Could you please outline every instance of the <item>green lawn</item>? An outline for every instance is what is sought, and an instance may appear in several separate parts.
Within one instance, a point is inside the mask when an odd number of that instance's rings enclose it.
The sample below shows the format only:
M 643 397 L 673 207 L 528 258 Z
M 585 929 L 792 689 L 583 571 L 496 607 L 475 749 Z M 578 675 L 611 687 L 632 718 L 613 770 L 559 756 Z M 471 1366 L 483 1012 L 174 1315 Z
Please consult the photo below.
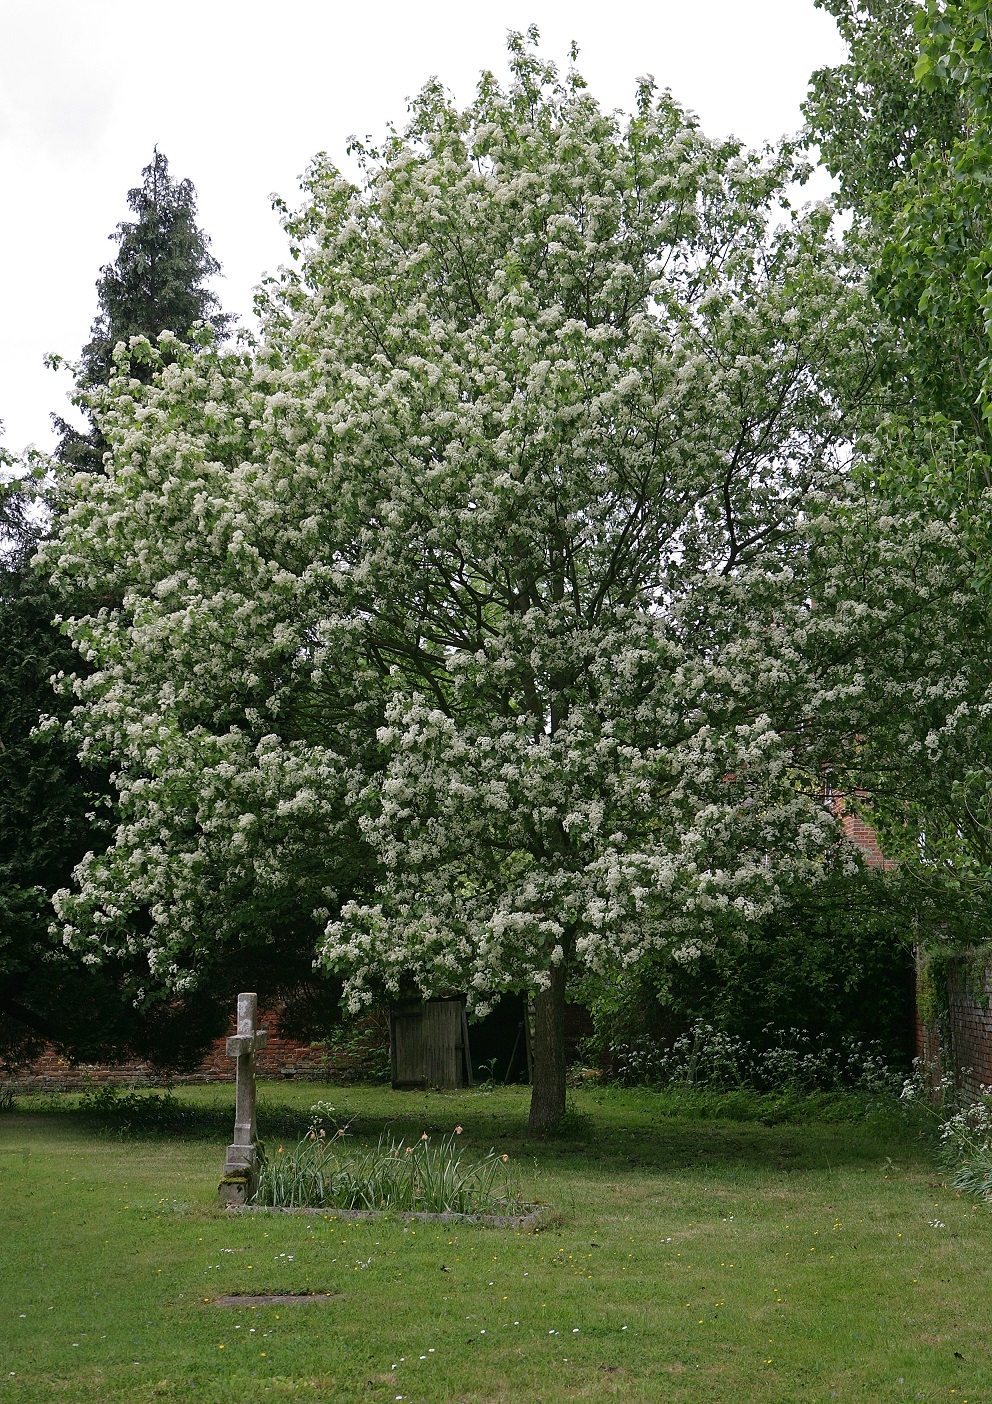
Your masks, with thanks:
M 444 1095 L 279 1084 L 264 1088 L 259 1126 L 271 1144 L 304 1124 L 306 1107 L 320 1095 L 359 1114 L 357 1135 L 463 1126 L 474 1147 L 509 1150 L 527 1193 L 559 1204 L 563 1221 L 539 1235 L 482 1228 L 280 1215 L 225 1215 L 213 1206 L 234 1095 L 230 1086 L 180 1091 L 188 1114 L 179 1130 L 117 1131 L 72 1108 L 22 1102 L 0 1118 L 0 1401 L 103 1401 L 185 1400 L 237 1404 L 272 1398 L 415 1401 L 645 1400 L 685 1401 L 904 1400 L 992 1401 L 989 1325 L 992 1308 L 992 1215 L 944 1186 L 926 1138 L 894 1113 L 843 1122 L 835 1104 L 762 1104 L 772 1125 L 728 1118 L 755 1113 L 753 1098 L 679 1100 L 645 1092 L 581 1089 L 566 1134 L 545 1143 L 526 1137 L 526 1088 Z M 340 1294 L 321 1304 L 230 1309 L 213 1304 L 219 1294 L 303 1289 Z

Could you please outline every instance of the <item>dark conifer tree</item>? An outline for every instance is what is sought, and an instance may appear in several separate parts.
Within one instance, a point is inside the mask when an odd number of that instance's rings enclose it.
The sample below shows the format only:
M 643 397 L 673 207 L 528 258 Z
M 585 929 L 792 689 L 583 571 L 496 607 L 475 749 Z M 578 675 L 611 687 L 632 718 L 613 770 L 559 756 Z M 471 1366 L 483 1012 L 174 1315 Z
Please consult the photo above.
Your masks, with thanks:
M 186 341 L 195 323 L 208 323 L 220 338 L 226 334 L 233 318 L 221 311 L 218 297 L 205 284 L 220 271 L 220 265 L 209 251 L 210 238 L 196 225 L 196 191 L 190 179 L 175 181 L 170 174 L 167 157 L 155 148 L 151 162 L 142 170 L 142 184 L 128 191 L 127 202 L 136 219 L 121 222 L 109 237 L 120 246 L 116 261 L 101 268 L 96 285 L 99 309 L 81 357 L 80 392 L 109 382 L 113 371 L 113 354 L 116 344 L 138 334 L 153 340 L 166 329 Z M 96 425 L 83 434 L 54 414 L 52 419 L 61 437 L 56 456 L 73 468 L 100 470 L 106 445 Z

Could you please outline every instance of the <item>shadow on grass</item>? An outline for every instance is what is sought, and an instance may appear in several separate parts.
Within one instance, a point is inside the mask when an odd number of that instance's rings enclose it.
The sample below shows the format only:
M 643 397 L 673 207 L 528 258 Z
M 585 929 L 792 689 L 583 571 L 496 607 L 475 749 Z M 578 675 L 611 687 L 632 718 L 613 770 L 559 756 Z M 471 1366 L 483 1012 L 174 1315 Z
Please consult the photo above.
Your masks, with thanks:
M 579 1095 L 557 1132 L 540 1138 L 527 1129 L 525 1096 L 464 1094 L 452 1097 L 356 1088 L 341 1091 L 341 1101 L 355 1104 L 341 1119 L 352 1117 L 350 1136 L 356 1147 L 386 1138 L 450 1133 L 456 1116 L 468 1142 L 554 1163 L 558 1168 L 610 1174 L 701 1168 L 779 1171 L 811 1171 L 883 1163 L 892 1154 L 924 1164 L 933 1159 L 933 1112 L 905 1107 L 894 1098 L 847 1092 L 776 1094 L 684 1088 L 656 1091 L 605 1089 Z M 24 1098 L 9 1115 L 11 1121 L 26 1113 L 59 1118 L 78 1130 L 133 1139 L 179 1138 L 227 1143 L 232 1128 L 233 1094 L 230 1105 L 205 1104 L 170 1092 L 121 1091 L 107 1087 L 78 1098 Z M 295 1143 L 306 1134 L 310 1117 L 306 1106 L 268 1094 L 259 1099 L 259 1131 L 266 1143 Z
M 855 1122 L 762 1125 L 754 1122 L 737 1123 L 683 1115 L 659 1117 L 653 1124 L 604 1125 L 591 1117 L 564 1127 L 551 1136 L 538 1137 L 527 1130 L 524 1118 L 464 1118 L 465 1133 L 477 1144 L 494 1145 L 516 1157 L 539 1157 L 543 1165 L 553 1161 L 560 1170 L 597 1171 L 606 1175 L 699 1168 L 781 1171 L 825 1170 L 885 1163 L 888 1156 L 927 1164 L 933 1160 L 933 1136 L 930 1127 L 895 1110 L 877 1110 Z M 363 1116 L 354 1131 L 364 1140 L 374 1140 L 381 1134 L 439 1132 L 448 1129 L 412 1116 L 409 1120 Z

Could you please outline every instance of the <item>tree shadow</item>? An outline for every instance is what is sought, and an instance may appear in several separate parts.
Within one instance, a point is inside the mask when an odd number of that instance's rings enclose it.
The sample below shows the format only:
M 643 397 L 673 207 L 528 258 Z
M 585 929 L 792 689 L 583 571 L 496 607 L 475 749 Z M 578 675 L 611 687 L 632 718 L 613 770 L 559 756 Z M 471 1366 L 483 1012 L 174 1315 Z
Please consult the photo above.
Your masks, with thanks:
M 466 1146 L 478 1153 L 494 1146 L 515 1158 L 537 1159 L 543 1169 L 615 1177 L 686 1171 L 815 1172 L 882 1164 L 894 1156 L 925 1168 L 933 1162 L 933 1145 L 926 1113 L 910 1114 L 892 1098 L 865 1105 L 865 1099 L 836 1099 L 825 1107 L 823 1098 L 749 1099 L 736 1103 L 711 1096 L 684 1107 L 640 1094 L 627 1099 L 620 1094 L 570 1110 L 558 1131 L 541 1137 L 528 1130 L 525 1098 L 443 1097 L 375 1090 L 369 1108 L 361 1108 L 362 1089 L 355 1088 L 357 1107 L 342 1146 L 357 1149 L 384 1139 L 410 1140 L 452 1132 L 456 1116 Z M 201 1104 L 170 1092 L 133 1092 L 84 1101 L 80 1106 L 53 1105 L 13 1111 L 13 1117 L 57 1119 L 74 1129 L 131 1140 L 185 1139 L 226 1145 L 232 1131 L 233 1089 L 231 1105 Z M 309 1109 L 269 1093 L 259 1100 L 259 1135 L 266 1144 L 295 1143 L 308 1134 Z

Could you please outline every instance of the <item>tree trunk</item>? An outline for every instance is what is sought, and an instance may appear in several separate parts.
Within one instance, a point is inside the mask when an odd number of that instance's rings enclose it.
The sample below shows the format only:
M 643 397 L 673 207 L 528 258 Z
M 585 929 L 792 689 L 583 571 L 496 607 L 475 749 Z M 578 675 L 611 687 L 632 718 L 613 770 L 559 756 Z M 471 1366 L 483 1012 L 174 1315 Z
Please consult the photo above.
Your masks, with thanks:
M 533 1131 L 542 1132 L 555 1129 L 564 1117 L 566 1100 L 566 1073 L 564 1044 L 566 972 L 563 961 L 552 969 L 550 987 L 536 991 L 533 1000 L 534 1013 L 533 1058 L 533 1084 L 528 1127 Z

